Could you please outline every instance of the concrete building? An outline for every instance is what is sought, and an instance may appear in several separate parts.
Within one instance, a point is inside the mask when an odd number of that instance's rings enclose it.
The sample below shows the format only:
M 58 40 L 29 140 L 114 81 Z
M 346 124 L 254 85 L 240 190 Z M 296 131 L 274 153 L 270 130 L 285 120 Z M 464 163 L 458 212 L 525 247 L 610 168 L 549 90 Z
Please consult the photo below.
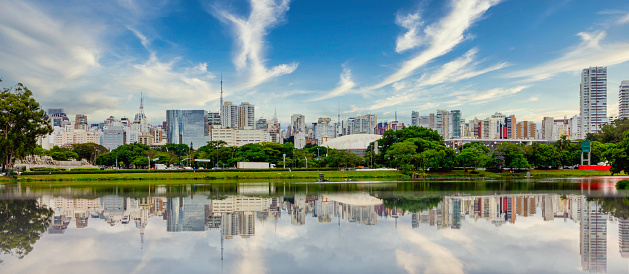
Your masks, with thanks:
M 541 139 L 548 140 L 554 140 L 553 137 L 554 129 L 553 131 L 554 122 L 554 118 L 552 117 L 544 117 L 542 121 L 541 134 Z
M 629 118 L 629 80 L 623 80 L 620 85 L 619 88 L 619 110 L 618 119 L 624 119 Z
M 247 102 L 242 102 L 238 107 L 238 129 L 254 129 L 255 127 L 255 106 Z
M 437 110 L 436 118 L 435 121 L 436 131 L 442 136 L 444 140 L 449 139 L 449 131 L 450 125 L 449 112 L 446 110 Z
M 230 129 L 232 128 L 225 129 L 221 128 L 217 128 L 212 131 L 212 140 L 217 141 L 225 141 L 228 146 L 241 146 L 247 144 L 265 142 L 265 132 L 261 130 L 245 129 Z
M 576 115 L 569 119 L 568 127 L 569 137 L 570 140 L 576 140 L 581 138 L 580 125 L 581 124 L 580 119 L 581 121 L 580 116 Z
M 517 137 L 517 124 L 516 120 L 515 115 L 510 115 L 505 117 L 505 121 L 504 124 L 506 128 L 506 136 L 502 136 L 508 139 L 516 139 Z
M 358 115 L 357 117 L 353 117 L 349 118 L 345 121 L 343 121 L 343 135 L 346 135 L 362 133 L 374 134 L 377 127 L 377 116 L 373 114 L 362 115 L 364 116 Z
M 126 143 L 126 132 L 122 126 L 105 126 L 103 132 L 102 145 L 108 149 L 112 150 Z
M 88 127 L 88 125 L 87 116 L 82 114 L 76 114 L 75 118 L 74 127 L 76 129 L 84 130 L 87 131 Z
M 328 140 L 336 138 L 336 124 L 331 122 L 331 118 L 327 117 L 319 117 L 314 129 L 315 131 L 315 137 L 318 141 L 318 143 L 323 143 L 328 141 Z
M 220 114 L 221 124 L 222 128 L 238 128 L 238 115 L 239 113 L 238 106 L 232 104 L 232 102 L 226 101 L 221 107 Z
M 167 110 L 166 113 L 168 133 L 167 134 L 167 143 L 192 145 L 197 148 L 203 146 L 212 139 L 208 134 L 209 132 L 208 127 L 208 113 L 204 110 Z
M 521 121 L 516 124 L 516 131 L 517 139 L 535 139 L 535 123 L 530 121 Z
M 581 128 L 581 137 L 584 138 L 589 133 L 595 133 L 599 131 L 601 126 L 607 122 L 607 67 L 592 67 L 582 69 L 580 89 L 580 106 Z
M 412 111 L 411 118 L 411 126 L 420 126 L 420 121 L 421 117 L 417 111 Z
M 291 124 L 289 128 L 291 137 L 292 136 L 294 136 L 300 132 L 305 132 L 306 124 L 305 120 L 305 116 L 301 114 L 293 114 L 291 117 Z

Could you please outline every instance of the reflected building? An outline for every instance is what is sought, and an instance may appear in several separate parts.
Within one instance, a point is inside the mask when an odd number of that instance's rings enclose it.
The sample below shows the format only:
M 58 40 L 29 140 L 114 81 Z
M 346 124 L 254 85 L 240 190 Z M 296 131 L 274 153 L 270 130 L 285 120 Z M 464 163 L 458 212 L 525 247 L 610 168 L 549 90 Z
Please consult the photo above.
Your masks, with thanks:
M 581 209 L 580 217 L 581 221 L 580 226 L 580 249 L 582 270 L 591 272 L 592 273 L 607 272 L 607 215 L 601 212 L 600 205 L 595 201 L 588 201 L 583 195 L 580 200 L 581 204 Z
M 170 232 L 195 231 L 205 231 L 207 226 L 209 211 L 209 207 L 210 201 L 204 198 L 180 197 L 168 198 L 167 213 L 167 231 Z
M 619 218 L 619 250 L 622 258 L 629 258 L 629 219 L 627 218 Z

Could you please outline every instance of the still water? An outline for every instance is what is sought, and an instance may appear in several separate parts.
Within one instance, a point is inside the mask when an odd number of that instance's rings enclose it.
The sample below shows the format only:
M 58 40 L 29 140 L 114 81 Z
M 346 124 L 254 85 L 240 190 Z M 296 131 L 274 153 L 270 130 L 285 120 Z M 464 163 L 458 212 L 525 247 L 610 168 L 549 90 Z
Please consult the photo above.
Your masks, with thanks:
M 629 192 L 616 191 L 614 185 L 620 178 L 589 178 L 501 181 L 416 181 L 319 183 L 281 182 L 166 183 L 142 184 L 131 182 L 97 185 L 71 183 L 65 184 L 0 184 L 0 273 L 331 273 L 415 273 L 560 272 L 564 273 L 589 272 L 629 273 Z

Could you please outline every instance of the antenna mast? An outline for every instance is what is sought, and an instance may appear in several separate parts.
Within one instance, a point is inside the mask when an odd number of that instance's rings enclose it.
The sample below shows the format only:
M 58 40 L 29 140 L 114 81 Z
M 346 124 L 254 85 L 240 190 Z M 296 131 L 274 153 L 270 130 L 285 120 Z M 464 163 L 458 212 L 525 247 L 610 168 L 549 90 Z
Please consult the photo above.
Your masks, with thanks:
M 220 81 L 221 87 L 220 99 L 220 103 L 219 110 L 222 107 L 223 103 L 223 94 L 222 83 L 223 85 L 222 76 L 222 69 L 221 71 L 221 83 Z

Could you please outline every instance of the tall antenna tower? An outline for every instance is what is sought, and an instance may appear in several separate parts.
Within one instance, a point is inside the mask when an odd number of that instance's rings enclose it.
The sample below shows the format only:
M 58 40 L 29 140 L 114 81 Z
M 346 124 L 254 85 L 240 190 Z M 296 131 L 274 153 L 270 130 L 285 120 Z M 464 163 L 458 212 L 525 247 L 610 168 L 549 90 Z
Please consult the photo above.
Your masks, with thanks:
M 222 76 L 222 69 L 221 71 L 221 83 L 220 81 L 221 87 L 220 99 L 220 103 L 219 110 L 222 107 L 223 103 L 223 94 L 222 83 L 223 85 Z

